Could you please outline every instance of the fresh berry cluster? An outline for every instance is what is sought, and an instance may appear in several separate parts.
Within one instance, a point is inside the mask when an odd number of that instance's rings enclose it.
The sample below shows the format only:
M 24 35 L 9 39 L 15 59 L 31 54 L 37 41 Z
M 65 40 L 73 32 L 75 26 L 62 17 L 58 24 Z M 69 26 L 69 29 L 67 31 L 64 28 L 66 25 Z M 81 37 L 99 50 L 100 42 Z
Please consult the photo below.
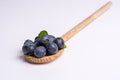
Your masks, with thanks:
M 33 41 L 28 39 L 28 40 L 25 41 L 23 46 L 22 49 L 24 53 L 24 55 L 28 55 L 33 56 L 38 58 L 42 58 L 42 57 L 56 54 L 59 50 L 65 48 L 64 40 L 62 38 L 58 37 L 56 38 L 52 35 L 47 35 L 49 34 L 45 31 L 41 31 L 39 35 L 35 38 L 34 43 Z

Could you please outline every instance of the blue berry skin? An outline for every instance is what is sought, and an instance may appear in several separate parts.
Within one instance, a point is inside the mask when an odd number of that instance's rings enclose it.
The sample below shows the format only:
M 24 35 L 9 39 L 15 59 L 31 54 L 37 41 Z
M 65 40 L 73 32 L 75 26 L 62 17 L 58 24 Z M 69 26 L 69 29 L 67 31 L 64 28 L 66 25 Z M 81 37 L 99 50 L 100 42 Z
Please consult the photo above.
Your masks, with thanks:
M 49 42 L 53 42 L 55 39 L 56 38 L 52 35 L 48 35 L 49 41 Z
M 39 38 L 34 41 L 34 46 L 37 47 L 41 45 L 40 43 L 41 39 L 39 39 Z
M 33 41 L 28 39 L 24 42 L 24 44 L 28 44 L 29 45 L 33 44 Z
M 64 40 L 61 38 L 59 37 L 57 38 L 53 41 L 57 44 L 58 48 L 59 49 L 63 49 L 64 47 Z
M 36 38 L 35 36 L 35 42 L 38 38 L 39 39 L 38 35 Z
M 23 48 L 22 46 L 22 50 L 24 54 L 29 54 L 27 53 L 32 54 L 34 51 L 34 43 L 30 40 L 26 40 L 24 43 Z
M 49 39 L 48 36 L 42 36 L 40 42 L 41 44 L 46 45 L 49 43 Z
M 56 43 L 52 42 L 50 43 L 46 46 L 48 54 L 54 55 L 55 54 L 58 52 L 58 47 Z
M 54 41 L 55 37 L 51 35 L 44 35 L 46 36 L 42 36 L 40 42 L 42 44 L 45 46 L 49 43 Z
M 35 41 L 34 43 L 34 47 L 38 47 L 39 45 L 39 41 Z
M 38 58 L 41 58 L 45 56 L 46 54 L 46 48 L 42 46 L 37 47 L 34 51 L 34 56 Z

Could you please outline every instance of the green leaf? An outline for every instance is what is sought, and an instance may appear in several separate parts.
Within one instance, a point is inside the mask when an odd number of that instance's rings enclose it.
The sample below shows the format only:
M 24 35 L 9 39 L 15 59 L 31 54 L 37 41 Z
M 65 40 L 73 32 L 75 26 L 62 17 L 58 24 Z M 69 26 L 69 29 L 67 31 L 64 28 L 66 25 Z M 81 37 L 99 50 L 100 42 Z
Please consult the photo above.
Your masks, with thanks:
M 34 54 L 28 53 L 27 53 L 24 55 L 31 56 Z
M 66 44 L 65 46 L 64 44 L 64 48 L 67 48 Z
M 48 32 L 45 30 L 41 31 L 38 35 L 38 38 L 41 38 L 43 36 L 48 35 Z

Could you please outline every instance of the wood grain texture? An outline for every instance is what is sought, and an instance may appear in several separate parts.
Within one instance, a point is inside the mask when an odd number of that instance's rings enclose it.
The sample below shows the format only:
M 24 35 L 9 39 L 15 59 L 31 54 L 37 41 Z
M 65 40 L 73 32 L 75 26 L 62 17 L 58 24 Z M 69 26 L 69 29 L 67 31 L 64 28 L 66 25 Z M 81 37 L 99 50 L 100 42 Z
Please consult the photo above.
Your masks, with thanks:
M 92 22 L 102 14 L 107 10 L 109 9 L 112 4 L 110 1 L 108 2 L 103 6 L 91 15 L 80 23 L 74 27 L 69 31 L 62 36 L 62 37 L 66 43 L 66 41 L 67 41 L 80 31 L 84 28 L 89 24 Z
M 57 54 L 49 56 L 46 56 L 42 58 L 38 58 L 31 56 L 24 55 L 26 56 L 24 56 L 25 60 L 31 63 L 37 64 L 41 64 L 50 62 L 56 59 L 63 53 L 64 49 L 60 50 L 59 50 Z
M 83 21 L 74 27 L 69 31 L 62 36 L 62 37 L 66 43 L 66 41 L 67 41 L 80 31 L 93 21 L 97 18 L 107 10 L 109 9 L 112 4 L 110 1 L 107 3 L 99 9 L 94 13 L 87 18 Z M 46 56 L 42 58 L 37 58 L 30 56 L 24 56 L 25 60 L 31 63 L 39 64 L 46 63 L 50 62 L 56 59 L 57 58 L 63 53 L 64 49 L 61 50 L 57 52 L 59 53 L 54 54 L 56 55 Z

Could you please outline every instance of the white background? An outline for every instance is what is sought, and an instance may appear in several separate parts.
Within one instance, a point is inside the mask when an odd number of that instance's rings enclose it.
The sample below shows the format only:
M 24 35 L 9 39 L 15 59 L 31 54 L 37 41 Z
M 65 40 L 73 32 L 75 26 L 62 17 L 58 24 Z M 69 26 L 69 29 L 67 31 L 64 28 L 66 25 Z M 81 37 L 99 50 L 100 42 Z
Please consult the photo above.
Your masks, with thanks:
M 63 55 L 53 62 L 48 64 L 38 65 L 27 63 L 23 58 L 23 54 L 21 50 L 23 43 L 26 39 L 29 39 L 34 40 L 34 38 L 40 31 L 44 29 L 48 31 L 49 33 L 54 35 L 56 36 L 60 36 L 69 30 L 77 24 L 83 20 L 99 8 L 107 2 L 109 0 L 0 0 L 0 80 L 120 80 L 120 0 L 112 0 L 113 4 L 113 6 L 104 14 L 80 32 L 67 42 L 66 43 L 67 47 L 64 52 Z

